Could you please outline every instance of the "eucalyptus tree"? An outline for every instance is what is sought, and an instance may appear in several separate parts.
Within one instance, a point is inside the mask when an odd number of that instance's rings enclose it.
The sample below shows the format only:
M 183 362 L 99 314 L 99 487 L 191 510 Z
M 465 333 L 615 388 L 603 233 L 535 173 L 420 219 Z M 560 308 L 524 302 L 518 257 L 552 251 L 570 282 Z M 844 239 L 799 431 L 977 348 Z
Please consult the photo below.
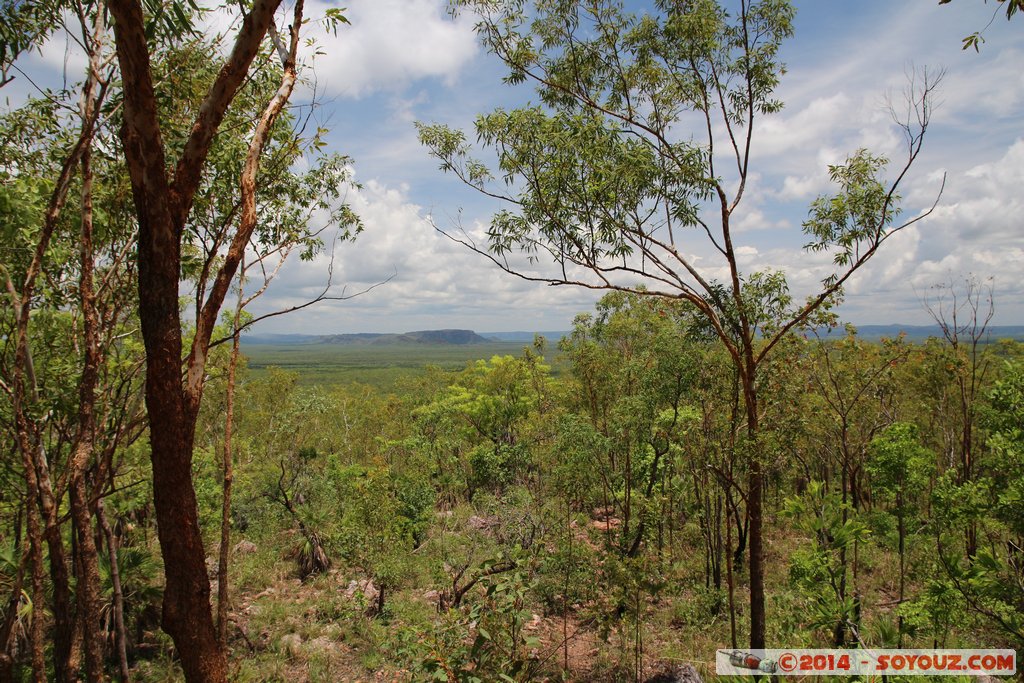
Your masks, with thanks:
M 32 559 L 32 670 L 37 680 L 47 674 L 42 664 L 43 538 L 48 549 L 54 626 L 52 631 L 54 676 L 60 681 L 77 679 L 74 669 L 75 628 L 81 625 L 87 681 L 103 679 L 99 561 L 93 525 L 94 504 L 113 477 L 110 457 L 125 434 L 138 433 L 138 421 L 131 418 L 130 398 L 119 400 L 111 382 L 131 384 L 130 375 L 113 371 L 106 350 L 122 333 L 127 313 L 121 294 L 132 274 L 125 261 L 132 231 L 110 205 L 110 193 L 97 188 L 96 176 L 109 172 L 112 165 L 102 152 L 94 155 L 95 140 L 109 135 L 110 108 L 107 104 L 113 74 L 105 9 L 87 2 L 59 20 L 86 52 L 87 68 L 76 90 L 48 91 L 6 115 L 5 135 L 0 153 L 0 176 L 4 185 L 5 240 L 11 251 L 2 272 L 6 283 L 5 338 L 14 343 L 11 355 L 4 354 L 0 375 L 11 402 L 11 423 L 25 478 L 27 528 Z M 56 3 L 36 8 L 5 8 L 6 29 L 3 59 L 14 60 L 53 30 L 44 18 L 62 10 Z M 62 530 L 64 497 L 69 495 L 74 538 L 74 603 Z M 80 367 L 67 362 L 68 357 L 80 359 Z
M 824 488 L 821 499 L 835 508 L 837 519 L 832 521 L 838 529 L 857 529 L 857 513 L 863 509 L 865 469 L 873 440 L 894 421 L 896 384 L 895 369 L 905 362 L 911 351 L 901 337 L 872 345 L 861 340 L 852 326 L 848 326 L 844 337 L 835 340 L 819 336 L 811 347 L 806 372 L 806 385 L 812 388 L 811 397 L 815 419 L 807 426 L 812 436 L 810 449 L 818 459 L 802 463 L 807 480 L 813 484 L 816 472 L 823 472 Z M 860 593 L 858 585 L 858 554 L 860 534 L 826 534 L 835 551 L 835 569 L 832 584 L 840 614 L 833 627 L 833 643 L 838 647 L 856 638 L 860 611 Z M 834 494 L 831 478 L 837 469 L 839 491 L 833 502 L 829 497 Z M 852 560 L 852 598 L 848 581 Z
M 791 303 L 782 274 L 750 273 L 741 269 L 736 227 L 752 176 L 757 122 L 783 108 L 774 94 L 784 70 L 778 49 L 793 32 L 793 8 L 785 0 L 741 1 L 732 13 L 716 1 L 656 1 L 648 14 L 632 15 L 620 0 L 571 1 L 459 0 L 454 9 L 475 14 L 482 44 L 508 67 L 507 83 L 533 85 L 541 103 L 478 116 L 474 135 L 496 157 L 496 170 L 474 157 L 466 133 L 441 125 L 419 125 L 419 137 L 448 173 L 503 205 L 487 226 L 486 244 L 478 244 L 466 234 L 450 236 L 490 258 L 497 267 L 525 279 L 555 285 L 628 291 L 690 302 L 728 351 L 739 375 L 746 420 L 751 585 L 751 646 L 763 647 L 765 634 L 762 511 L 763 466 L 757 446 L 760 422 L 758 370 L 789 331 L 806 323 L 893 235 L 929 214 L 930 208 L 901 223 L 899 188 L 919 155 L 931 115 L 931 97 L 938 80 L 925 73 L 910 90 L 906 118 L 897 121 L 905 135 L 905 153 L 889 173 L 889 160 L 861 148 L 828 171 L 837 191 L 814 202 L 804 226 L 806 252 L 830 255 L 835 268 L 804 303 Z M 514 260 L 516 251 L 555 263 L 551 270 L 538 269 Z
M 947 435 L 943 450 L 949 467 L 956 468 L 959 485 L 970 487 L 974 482 L 982 449 L 982 441 L 977 425 L 982 395 L 992 366 L 990 354 L 986 353 L 990 323 L 995 313 L 992 280 L 983 283 L 973 276 L 968 276 L 961 286 L 949 283 L 932 287 L 932 295 L 925 299 L 926 308 L 941 330 L 943 345 L 935 359 L 940 381 L 939 387 L 930 387 L 937 407 L 946 404 L 947 410 L 940 417 L 943 432 L 956 431 Z M 965 528 L 965 546 L 967 558 L 974 560 L 978 543 L 976 524 L 970 521 Z
M 53 588 L 55 673 L 69 679 L 74 621 L 61 530 L 62 483 L 69 483 L 76 540 L 77 607 L 84 612 L 87 678 L 101 678 L 93 589 L 98 578 L 90 514 L 101 515 L 110 455 L 125 434 L 138 435 L 140 420 L 126 419 L 110 427 L 111 411 L 95 412 L 96 400 L 114 390 L 103 362 L 131 336 L 116 326 L 137 313 L 145 346 L 147 399 L 157 515 L 166 577 L 164 625 L 174 639 L 188 679 L 224 680 L 224 654 L 210 630 L 209 589 L 190 473 L 191 451 L 213 327 L 224 298 L 243 261 L 262 266 L 298 247 L 309 258 L 323 246 L 308 217 L 319 210 L 355 233 L 359 222 L 337 199 L 350 176 L 345 158 L 322 159 L 306 174 L 291 173 L 293 164 L 320 135 L 292 130 L 293 118 L 283 113 L 297 82 L 299 34 L 304 21 L 302 0 L 291 7 L 288 30 L 279 35 L 273 26 L 279 0 L 247 6 L 231 50 L 197 35 L 194 3 L 127 2 L 4 4 L 0 48 L 3 83 L 17 73 L 16 58 L 39 45 L 54 29 L 54 18 L 79 33 L 91 63 L 80 93 L 71 88 L 42 99 L 59 113 L 81 93 L 80 129 L 71 135 L 54 123 L 48 135 L 36 135 L 31 158 L 4 159 L 4 183 L 18 191 L 13 207 L 4 203 L 5 225 L 30 244 L 5 270 L 11 307 L 2 311 L 13 332 L 4 337 L 12 371 L 2 385 L 13 400 L 9 426 L 24 460 L 33 569 L 32 590 L 35 606 L 44 605 L 42 532 L 48 541 Z M 64 375 L 78 378 L 78 418 L 64 441 L 70 475 L 51 477 L 54 453 L 43 453 L 44 420 L 53 421 L 44 404 L 58 400 L 39 391 L 32 353 L 30 312 L 56 284 L 67 290 L 61 304 L 81 330 L 69 338 L 83 358 L 81 369 Z M 61 210 L 81 184 L 78 248 L 80 265 L 69 254 Z M 190 331 L 181 323 L 179 280 L 194 282 L 195 323 Z M 33 669 L 38 681 L 44 676 L 42 619 L 33 618 Z M 132 226 L 127 241 L 112 241 L 112 218 Z M 123 299 L 138 273 L 139 308 Z M 94 156 L 114 172 L 94 183 Z M 20 219 L 37 210 L 42 226 L 22 226 Z M 21 110 L 8 133 L 31 127 Z M 81 485 L 87 464 L 97 490 L 89 492 Z M 63 283 L 78 275 L 76 304 Z M 345 22 L 339 10 L 327 10 L 329 24 Z M 263 156 L 269 157 L 257 195 L 257 176 Z M 122 210 L 130 191 L 136 200 L 134 212 Z M 245 135 L 215 135 L 226 124 Z M 93 140 L 100 130 L 107 136 L 94 154 Z M 181 153 L 174 166 L 167 165 L 168 149 Z M 51 172 L 33 172 L 42 160 L 52 163 Z M 225 53 L 218 72 L 208 56 Z M 111 200 L 93 210 L 96 192 Z M 185 334 L 191 342 L 181 375 Z M 114 38 L 106 34 L 108 18 L 114 21 Z M 120 129 L 120 143 L 109 132 Z
M 222 681 L 227 677 L 225 654 L 210 612 L 210 590 L 191 468 L 196 423 L 204 390 L 209 349 L 218 314 L 251 240 L 259 238 L 257 178 L 264 153 L 273 146 L 273 128 L 294 91 L 298 77 L 298 51 L 304 18 L 303 0 L 294 3 L 286 32 L 274 29 L 279 0 L 258 0 L 242 9 L 242 21 L 214 79 L 197 91 L 198 106 L 186 109 L 192 121 L 182 139 L 170 140 L 161 116 L 169 101 L 159 98 L 147 28 L 149 20 L 139 0 L 113 0 L 108 4 L 113 20 L 118 64 L 124 86 L 122 141 L 139 227 L 138 250 L 138 288 L 141 329 L 146 351 L 146 404 L 148 409 L 155 508 L 166 579 L 163 606 L 163 627 L 174 640 L 187 680 Z M 194 330 L 187 347 L 179 303 L 179 282 L 193 225 L 192 218 L 218 134 L 234 101 L 249 80 L 268 33 L 280 61 L 277 89 L 246 128 L 248 142 L 238 175 L 238 216 L 221 236 L 199 286 Z
M 358 294 L 332 293 L 333 265 L 322 290 L 306 302 L 258 316 L 251 315 L 246 309 L 266 292 L 292 253 L 306 262 L 327 248 L 332 261 L 337 244 L 356 237 L 363 225 L 344 200 L 344 193 L 352 186 L 351 159 L 339 154 L 322 154 L 324 128 L 311 127 L 312 106 L 303 117 L 285 109 L 268 132 L 259 195 L 239 190 L 246 171 L 241 161 L 247 157 L 249 143 L 242 137 L 220 135 L 212 148 L 198 196 L 183 239 L 183 274 L 189 280 L 193 327 L 199 330 L 210 287 L 214 287 L 225 245 L 240 222 L 244 228 L 258 216 L 251 237 L 239 261 L 233 285 L 237 294 L 226 330 L 222 328 L 210 336 L 210 347 L 230 342 L 223 411 L 217 414 L 224 419 L 222 444 L 223 492 L 218 578 L 217 626 L 221 642 L 226 642 L 230 540 L 230 515 L 233 477 L 233 437 L 236 369 L 239 361 L 241 332 L 262 319 L 294 311 L 322 301 L 347 299 Z M 163 116 L 179 125 L 167 134 L 178 135 L 188 126 L 187 115 L 200 91 L 217 75 L 204 50 L 191 43 L 164 53 L 155 68 L 161 81 L 156 94 L 172 103 Z M 272 45 L 258 52 L 249 80 L 239 92 L 222 125 L 228 129 L 244 129 L 255 124 L 265 102 L 277 90 L 279 76 L 271 64 L 277 57 Z M 294 169 L 299 162 L 309 165 L 305 172 Z M 249 216 L 243 215 L 247 201 L 252 203 Z M 183 90 L 193 96 L 180 97 Z
M 892 512 L 897 517 L 897 537 L 899 560 L 898 604 L 902 605 L 905 600 L 907 519 L 916 509 L 916 502 L 927 485 L 934 469 L 934 454 L 920 444 L 918 428 L 914 424 L 897 422 L 890 425 L 871 441 L 870 454 L 866 467 L 871 477 L 872 488 L 876 495 L 889 501 Z M 902 647 L 904 631 L 904 618 L 902 612 L 898 618 L 899 628 L 898 643 Z
M 573 409 L 589 419 L 589 430 L 578 424 L 572 431 L 568 451 L 578 449 L 580 444 L 590 445 L 586 467 L 600 483 L 600 487 L 590 492 L 591 501 L 622 522 L 620 528 L 607 527 L 609 545 L 624 556 L 635 557 L 656 530 L 659 550 L 663 547 L 664 523 L 668 501 L 679 497 L 671 482 L 681 468 L 682 437 L 698 414 L 691 404 L 698 357 L 696 345 L 680 346 L 679 339 L 689 331 L 693 321 L 688 307 L 613 291 L 597 304 L 597 316 L 581 315 L 576 318 L 572 334 L 561 341 L 560 348 L 570 361 L 574 385 L 568 395 L 580 397 Z

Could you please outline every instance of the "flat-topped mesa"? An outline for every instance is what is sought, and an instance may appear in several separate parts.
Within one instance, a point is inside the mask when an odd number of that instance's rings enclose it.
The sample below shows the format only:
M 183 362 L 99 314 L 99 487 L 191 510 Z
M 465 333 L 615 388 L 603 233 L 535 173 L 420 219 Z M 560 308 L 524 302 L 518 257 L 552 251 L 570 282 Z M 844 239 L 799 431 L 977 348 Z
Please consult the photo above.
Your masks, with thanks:
M 317 343 L 326 344 L 357 345 L 389 345 L 412 344 L 455 345 L 486 344 L 493 341 L 483 337 L 471 330 L 457 329 L 445 329 L 443 330 L 428 330 L 403 333 L 363 333 L 328 335 L 324 335 L 317 338 Z

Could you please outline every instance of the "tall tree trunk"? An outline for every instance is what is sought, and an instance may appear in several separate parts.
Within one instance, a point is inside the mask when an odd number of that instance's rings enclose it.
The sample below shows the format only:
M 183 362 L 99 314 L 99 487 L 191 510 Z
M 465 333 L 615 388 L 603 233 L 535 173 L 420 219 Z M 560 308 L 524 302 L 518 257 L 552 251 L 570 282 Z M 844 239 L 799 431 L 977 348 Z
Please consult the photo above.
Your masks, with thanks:
M 218 569 L 218 588 L 217 621 L 218 636 L 222 647 L 226 647 L 227 622 L 229 602 L 228 572 L 230 556 L 231 528 L 231 501 L 233 478 L 233 427 L 236 372 L 240 349 L 240 327 L 243 302 L 243 289 L 240 281 L 238 293 L 238 301 L 235 308 L 233 324 L 232 350 L 228 370 L 225 413 L 225 429 L 223 449 L 223 489 L 220 542 Z
M 750 569 L 750 618 L 751 622 L 750 645 L 751 649 L 761 649 L 765 648 L 766 625 L 764 585 L 763 528 L 763 494 L 764 482 L 762 456 L 758 439 L 758 411 L 755 369 L 751 364 L 741 378 L 747 419 L 747 433 L 750 458 L 748 501 Z
M 145 400 L 148 411 L 155 512 L 165 575 L 161 626 L 171 637 L 188 681 L 227 681 L 226 659 L 215 630 L 210 609 L 210 589 L 191 470 L 195 417 L 187 407 L 181 379 L 182 340 L 178 300 L 178 288 L 181 253 L 180 232 L 173 219 L 171 194 L 152 83 L 142 9 L 137 0 L 112 0 L 109 5 L 114 21 L 118 57 L 125 86 L 125 122 L 122 133 L 139 225 L 138 267 L 139 313 L 146 354 Z
M 118 59 L 125 88 L 123 140 L 139 226 L 138 256 L 140 321 L 146 352 L 146 403 L 150 420 L 154 498 L 166 582 L 163 603 L 163 626 L 174 641 L 187 681 L 226 681 L 226 659 L 210 609 L 210 588 L 191 472 L 195 425 L 202 396 L 209 339 L 219 311 L 255 225 L 254 213 L 248 232 L 239 226 L 202 307 L 182 384 L 182 345 L 178 292 L 181 258 L 181 238 L 213 139 L 228 108 L 246 77 L 281 0 L 256 0 L 245 15 L 229 56 L 197 111 L 197 116 L 170 181 L 155 97 L 144 18 L 139 0 L 111 0 Z M 291 92 L 295 76 L 295 56 L 302 17 L 299 0 L 291 30 L 292 44 L 282 85 L 260 120 L 243 169 L 243 188 L 250 182 L 255 192 L 255 168 L 272 125 Z M 243 223 L 250 208 L 243 193 Z
M 898 607 L 901 611 L 898 617 L 898 647 L 902 648 L 904 629 L 904 617 L 901 610 L 905 597 L 905 575 L 906 571 L 905 550 L 905 536 L 906 536 L 902 493 L 897 496 L 897 503 L 899 510 L 897 514 L 898 522 L 898 542 L 899 566 Z
M 97 520 L 103 532 L 107 543 L 112 587 L 113 591 L 113 613 L 115 632 L 115 638 L 119 667 L 119 673 L 122 683 L 127 683 L 130 679 L 130 672 L 127 659 L 127 638 L 124 620 L 124 601 L 122 585 L 120 580 L 119 565 L 117 550 L 118 542 L 105 514 L 103 500 L 99 499 L 96 506 L 96 514 Z
M 77 541 L 77 565 L 80 570 L 77 577 L 76 594 L 84 648 L 87 680 L 91 683 L 104 680 L 103 649 L 100 627 L 100 607 L 101 595 L 98 554 L 93 531 L 92 516 L 86 478 L 87 467 L 94 451 L 96 426 L 95 403 L 101 356 L 98 339 L 99 323 L 93 284 L 93 267 L 94 262 L 91 151 L 86 147 L 81 159 L 82 175 L 82 195 L 80 250 L 80 278 L 79 289 L 84 341 L 83 366 L 79 389 L 78 426 L 74 449 L 70 463 L 70 486 L 72 519 Z M 87 88 L 84 100 L 87 111 L 95 105 L 91 88 Z M 103 12 L 99 10 L 97 24 L 101 26 Z
M 37 279 L 44 269 L 44 260 L 53 234 L 65 205 L 73 174 L 86 150 L 91 146 L 98 113 L 97 100 L 98 72 L 91 67 L 86 83 L 81 129 L 74 145 L 64 158 L 43 218 L 43 223 L 32 259 L 27 267 L 20 292 L 16 292 L 10 280 L 7 285 L 12 300 L 15 322 L 15 355 L 12 394 L 18 446 L 23 458 L 30 507 L 39 506 L 40 514 L 28 509 L 28 524 L 33 556 L 33 594 L 34 608 L 41 611 L 45 602 L 41 586 L 42 556 L 41 541 L 44 537 L 50 553 L 54 623 L 53 646 L 54 674 L 57 681 L 73 681 L 75 672 L 70 670 L 74 624 L 74 618 L 71 607 L 69 580 L 60 527 L 59 501 L 55 500 L 40 428 L 29 420 L 26 410 L 28 401 L 38 401 L 37 388 L 28 336 L 30 312 Z M 41 648 L 41 620 L 33 614 L 33 676 L 46 676 L 37 662 L 37 648 Z
M 60 512 L 53 491 L 46 455 L 37 435 L 33 450 L 35 457 L 34 465 L 37 481 L 37 502 L 40 506 L 44 525 L 44 536 L 49 554 L 50 574 L 52 585 L 54 622 L 53 653 L 55 679 L 60 682 L 73 683 L 77 677 L 73 667 L 75 616 L 71 601 L 70 579 L 62 535 Z
M 69 580 L 60 529 L 58 512 L 54 503 L 48 467 L 39 439 L 40 435 L 34 430 L 27 416 L 23 402 L 23 394 L 17 388 L 21 380 L 16 362 L 15 375 L 16 379 L 13 404 L 18 446 L 22 456 L 27 488 L 27 522 L 33 560 L 33 625 L 32 635 L 34 655 L 43 649 L 42 610 L 46 602 L 42 575 L 45 571 L 42 546 L 45 541 L 49 551 L 49 565 L 52 584 L 54 625 L 53 644 L 54 678 L 61 683 L 72 680 L 69 664 L 71 657 L 74 622 L 70 601 Z M 39 672 L 33 656 L 33 675 L 45 677 L 45 664 Z
M 738 646 L 734 590 L 734 578 L 732 557 L 731 550 L 731 532 L 732 526 L 726 519 L 726 545 L 728 550 L 725 554 L 726 564 L 726 577 L 728 592 L 728 603 L 730 626 L 731 648 L 737 648 Z

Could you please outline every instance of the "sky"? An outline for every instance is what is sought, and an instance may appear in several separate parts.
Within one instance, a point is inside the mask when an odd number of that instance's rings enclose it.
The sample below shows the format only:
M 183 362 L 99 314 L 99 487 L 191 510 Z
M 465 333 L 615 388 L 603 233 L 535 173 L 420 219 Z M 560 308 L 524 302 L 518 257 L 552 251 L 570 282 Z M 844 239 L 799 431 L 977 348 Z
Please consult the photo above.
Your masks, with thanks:
M 995 4 L 962 0 L 939 7 L 937 0 L 823 0 L 796 1 L 795 35 L 782 47 L 787 69 L 777 93 L 785 108 L 756 125 L 748 193 L 733 219 L 741 265 L 747 271 L 784 270 L 796 298 L 810 294 L 826 271 L 828 259 L 803 252 L 801 227 L 813 198 L 830 190 L 826 168 L 860 148 L 899 159 L 903 143 L 886 104 L 900 99 L 910 73 L 923 67 L 945 73 L 924 150 L 903 186 L 905 217 L 932 206 L 945 175 L 945 187 L 931 216 L 894 236 L 850 282 L 838 314 L 852 324 L 925 324 L 931 321 L 923 302 L 936 294 L 935 286 L 973 276 L 993 284 L 997 325 L 1024 325 L 1024 291 L 1019 274 L 1024 263 L 1024 115 L 1024 18 L 1006 19 Z M 478 45 L 471 17 L 449 17 L 444 0 L 347 0 L 345 12 L 351 23 L 333 35 L 311 25 L 320 55 L 307 57 L 329 149 L 350 156 L 358 186 L 347 189 L 347 200 L 366 226 L 356 241 L 339 245 L 332 256 L 335 292 L 355 293 L 389 281 L 350 300 L 324 303 L 259 324 L 257 332 L 318 334 L 462 328 L 480 331 L 567 330 L 576 314 L 592 311 L 599 292 L 527 282 L 501 272 L 485 258 L 444 237 L 437 229 L 464 228 L 481 235 L 497 206 L 438 170 L 438 164 L 417 141 L 414 122 L 437 122 L 470 131 L 476 114 L 537 100 L 529 88 L 504 86 L 502 65 Z M 299 304 L 322 291 L 332 260 L 326 253 L 310 262 L 290 261 L 253 309 L 255 315 Z M 28 87 L 27 77 L 42 83 L 81 66 L 73 46 L 57 35 L 20 65 L 26 76 L 3 92 L 9 98 Z M 683 249 L 712 277 L 723 271 L 697 232 Z M 961 38 L 985 28 L 980 52 L 961 50 Z M 307 17 L 322 16 L 330 3 L 307 0 Z M 211 22 L 219 30 L 231 30 L 231 18 L 223 14 Z M 308 86 L 296 100 L 312 96 Z

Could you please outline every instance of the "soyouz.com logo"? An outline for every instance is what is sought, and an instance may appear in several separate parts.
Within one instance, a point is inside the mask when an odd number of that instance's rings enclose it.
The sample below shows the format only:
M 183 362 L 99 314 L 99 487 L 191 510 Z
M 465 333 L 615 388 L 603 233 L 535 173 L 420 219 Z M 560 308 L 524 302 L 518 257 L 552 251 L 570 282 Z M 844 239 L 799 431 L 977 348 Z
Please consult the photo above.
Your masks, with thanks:
M 787 649 L 747 650 L 722 649 L 716 653 L 716 671 L 718 675 L 750 675 L 756 673 L 772 675 L 814 675 L 818 676 L 885 675 L 956 675 L 993 676 L 1014 675 L 1016 671 L 1016 652 L 1009 649 Z

